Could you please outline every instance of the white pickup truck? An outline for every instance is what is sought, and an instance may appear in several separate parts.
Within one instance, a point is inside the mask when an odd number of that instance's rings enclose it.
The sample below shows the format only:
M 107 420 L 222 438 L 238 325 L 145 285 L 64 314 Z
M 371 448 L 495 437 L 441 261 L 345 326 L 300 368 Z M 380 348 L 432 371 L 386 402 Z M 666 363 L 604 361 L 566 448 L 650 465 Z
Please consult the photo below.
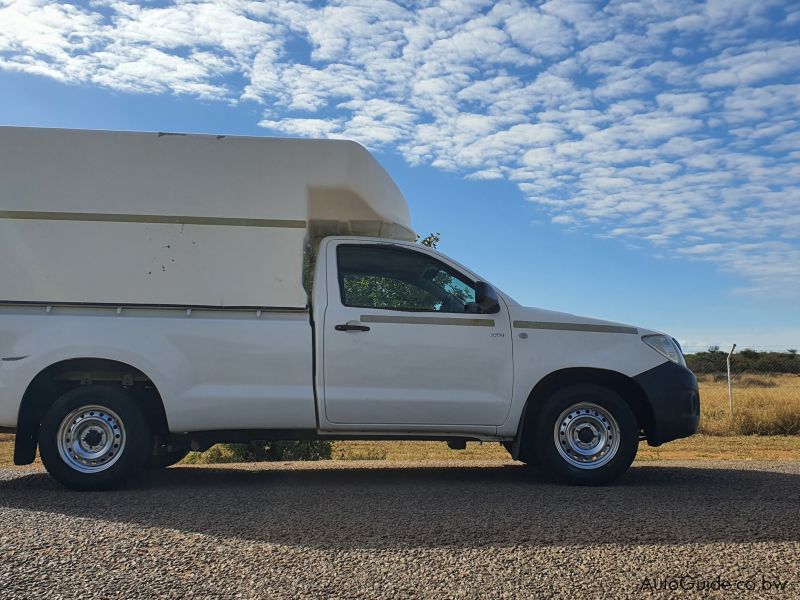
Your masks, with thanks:
M 0 128 L 0 430 L 16 433 L 15 464 L 31 464 L 38 448 L 47 471 L 68 487 L 87 490 L 112 488 L 146 468 L 171 465 L 192 449 L 204 449 L 217 442 L 268 439 L 441 439 L 457 450 L 468 441 L 501 442 L 516 460 L 537 464 L 564 482 L 604 484 L 626 472 L 642 439 L 654 446 L 696 432 L 699 418 L 698 388 L 677 344 L 670 336 L 632 326 L 521 306 L 473 271 L 431 248 L 415 243 L 405 200 L 390 177 L 362 146 L 342 141 Z

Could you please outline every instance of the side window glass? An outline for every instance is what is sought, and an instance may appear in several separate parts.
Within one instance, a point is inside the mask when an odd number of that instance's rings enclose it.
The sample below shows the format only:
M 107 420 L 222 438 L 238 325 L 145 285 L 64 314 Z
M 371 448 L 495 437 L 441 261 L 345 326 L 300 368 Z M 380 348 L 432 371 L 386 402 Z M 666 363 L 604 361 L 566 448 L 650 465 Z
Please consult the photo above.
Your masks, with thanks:
M 475 295 L 474 284 L 443 263 L 430 256 L 409 250 L 375 245 L 340 245 L 337 250 L 338 272 L 342 303 L 346 306 L 409 311 L 468 312 L 474 312 Z

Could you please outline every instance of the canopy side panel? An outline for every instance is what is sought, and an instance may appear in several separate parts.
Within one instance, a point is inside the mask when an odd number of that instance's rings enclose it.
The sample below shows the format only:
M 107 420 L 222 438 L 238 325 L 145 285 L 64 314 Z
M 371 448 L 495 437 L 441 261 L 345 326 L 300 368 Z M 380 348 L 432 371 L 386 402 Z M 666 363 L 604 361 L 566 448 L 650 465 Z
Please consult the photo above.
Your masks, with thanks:
M 318 227 L 324 234 L 349 232 L 407 238 L 411 235 L 407 205 L 391 178 L 366 150 L 350 141 L 112 132 L 0 127 L 0 253 L 0 300 L 55 302 L 96 302 L 233 306 L 306 306 L 307 298 L 301 284 L 304 245 L 315 204 L 330 227 Z

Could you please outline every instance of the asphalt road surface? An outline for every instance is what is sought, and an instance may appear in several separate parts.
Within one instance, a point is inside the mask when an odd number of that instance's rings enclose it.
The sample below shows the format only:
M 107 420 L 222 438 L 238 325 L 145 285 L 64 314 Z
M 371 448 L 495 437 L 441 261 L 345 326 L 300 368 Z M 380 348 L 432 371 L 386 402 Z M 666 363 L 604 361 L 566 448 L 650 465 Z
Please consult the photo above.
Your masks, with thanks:
M 512 463 L 398 463 L 329 461 L 324 463 L 175 467 L 149 476 L 126 489 L 107 493 L 78 493 L 63 489 L 39 469 L 0 468 L 0 598 L 133 598 L 430 597 L 445 598 L 642 597 L 646 596 L 800 598 L 800 461 L 766 462 L 666 462 L 637 464 L 615 487 L 583 488 L 556 486 Z

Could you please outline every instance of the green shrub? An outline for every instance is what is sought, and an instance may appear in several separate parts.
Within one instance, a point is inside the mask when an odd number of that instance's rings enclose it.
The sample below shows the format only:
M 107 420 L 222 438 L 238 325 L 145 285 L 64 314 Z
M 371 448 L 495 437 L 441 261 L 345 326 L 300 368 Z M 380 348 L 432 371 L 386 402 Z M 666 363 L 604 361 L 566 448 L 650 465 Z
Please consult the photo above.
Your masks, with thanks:
M 771 373 L 800 374 L 800 358 L 794 349 L 784 352 L 760 352 L 750 349 L 744 349 L 732 356 L 732 372 L 740 374 L 747 373 L 762 374 Z M 718 347 L 711 347 L 708 351 L 694 353 L 686 355 L 687 366 L 696 374 L 725 374 L 727 370 L 726 362 L 727 352 L 720 351 Z
M 217 444 L 205 452 L 195 452 L 191 453 L 184 462 L 208 464 L 248 462 L 279 461 L 306 461 L 330 459 L 332 452 L 332 445 L 330 441 L 322 440 L 300 440 L 296 441 L 252 441 L 245 443 L 235 443 Z

